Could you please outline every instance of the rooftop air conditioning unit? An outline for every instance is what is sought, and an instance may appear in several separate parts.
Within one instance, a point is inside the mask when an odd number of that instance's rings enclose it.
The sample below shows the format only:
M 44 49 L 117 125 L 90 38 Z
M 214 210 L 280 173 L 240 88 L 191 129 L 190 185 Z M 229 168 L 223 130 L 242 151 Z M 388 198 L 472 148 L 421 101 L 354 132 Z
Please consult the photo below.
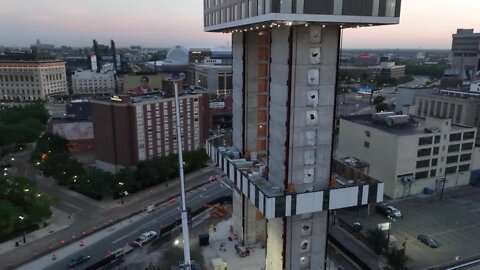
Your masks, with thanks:
M 394 116 L 397 115 L 393 112 L 379 112 L 381 113 L 376 113 L 372 115 L 372 120 L 375 121 L 381 121 L 381 122 L 385 121 L 386 118 L 390 116 Z
M 395 126 L 408 124 L 410 121 L 410 116 L 408 115 L 397 115 L 393 116 L 390 116 L 385 119 L 385 122 L 387 126 Z

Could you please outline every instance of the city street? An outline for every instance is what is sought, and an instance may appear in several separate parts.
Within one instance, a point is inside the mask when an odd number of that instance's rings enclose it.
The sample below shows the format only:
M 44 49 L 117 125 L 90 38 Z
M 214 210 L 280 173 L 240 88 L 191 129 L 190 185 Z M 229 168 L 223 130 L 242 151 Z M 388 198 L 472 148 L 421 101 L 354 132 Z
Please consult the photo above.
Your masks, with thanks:
M 390 203 L 400 210 L 405 218 L 397 219 L 391 223 L 391 234 L 396 240 L 395 246 L 402 249 L 402 244 L 406 241 L 406 253 L 410 260 L 407 265 L 409 269 L 422 269 L 454 262 L 472 256 L 479 255 L 480 237 L 480 189 L 469 186 L 453 190 L 447 190 L 442 201 L 438 196 L 422 197 L 414 197 Z M 385 218 L 377 214 L 372 207 L 370 216 L 366 217 L 366 208 L 362 210 L 359 218 L 356 210 L 350 210 L 337 211 L 337 218 L 341 218 L 350 224 L 357 221 L 363 225 L 363 234 L 368 229 L 374 229 L 378 224 L 388 222 Z M 429 247 L 417 240 L 418 234 L 425 234 L 430 236 L 439 243 L 439 247 L 435 249 Z
M 132 195 L 125 199 L 123 206 L 120 200 L 114 200 L 106 197 L 103 201 L 97 201 L 70 190 L 62 186 L 56 185 L 52 179 L 36 175 L 36 170 L 28 163 L 29 155 L 28 150 L 13 155 L 12 165 L 19 174 L 36 180 L 39 190 L 46 193 L 55 198 L 53 205 L 55 212 L 68 216 L 67 222 L 56 226 L 58 230 L 47 231 L 41 238 L 38 234 L 34 235 L 26 234 L 27 243 L 17 247 L 13 241 L 0 244 L 5 247 L 0 249 L 0 264 L 7 268 L 18 265 L 37 256 L 37 255 L 68 244 L 83 234 L 87 234 L 95 231 L 102 227 L 115 222 L 143 209 L 147 206 L 164 200 L 180 192 L 178 179 L 172 179 L 167 186 L 159 185 Z M 210 176 L 215 175 L 215 168 L 205 168 L 199 171 L 186 175 L 186 190 L 208 181 Z
M 168 202 L 158 207 L 156 211 L 149 213 L 143 213 L 128 219 L 98 232 L 84 239 L 84 247 L 78 241 L 35 260 L 19 268 L 27 270 L 46 269 L 61 269 L 67 267 L 71 259 L 83 255 L 91 256 L 91 259 L 86 263 L 74 269 L 83 269 L 89 265 L 93 264 L 106 256 L 113 250 L 124 247 L 130 243 L 141 234 L 148 231 L 154 231 L 159 232 L 161 225 L 165 226 L 172 223 L 180 217 L 180 199 L 178 198 L 174 203 Z M 187 204 L 193 212 L 214 200 L 231 194 L 231 190 L 218 180 L 188 193 Z M 51 260 L 54 253 L 57 260 Z

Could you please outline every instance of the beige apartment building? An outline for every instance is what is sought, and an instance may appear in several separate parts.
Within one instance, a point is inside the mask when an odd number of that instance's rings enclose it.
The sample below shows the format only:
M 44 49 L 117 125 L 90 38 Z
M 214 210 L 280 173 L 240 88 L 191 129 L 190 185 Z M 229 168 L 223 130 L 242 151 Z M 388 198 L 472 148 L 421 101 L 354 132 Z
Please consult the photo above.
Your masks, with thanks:
M 453 123 L 480 128 L 480 99 L 479 97 L 464 95 L 463 96 L 457 95 L 452 95 L 442 92 L 438 93 L 418 93 L 415 98 L 416 115 L 422 117 L 433 117 L 448 118 L 452 119 Z
M 99 95 L 114 94 L 115 92 L 116 81 L 115 80 L 115 75 L 114 71 L 98 72 L 87 70 L 80 70 L 72 74 L 72 89 L 74 95 Z
M 347 116 L 340 120 L 340 131 L 337 156 L 342 157 L 352 156 L 369 163 L 369 175 L 385 183 L 385 195 L 390 198 L 399 198 L 422 193 L 429 190 L 439 192 L 443 184 L 442 179 L 446 177 L 445 188 L 467 185 L 469 181 L 477 128 L 454 124 L 447 118 L 424 118 L 412 117 L 405 115 L 399 116 L 392 113 L 382 113 L 374 115 Z
M 47 100 L 48 97 L 67 93 L 67 86 L 65 62 L 53 60 L 27 61 L 22 61 L 0 60 L 0 99 L 7 101 L 30 101 Z

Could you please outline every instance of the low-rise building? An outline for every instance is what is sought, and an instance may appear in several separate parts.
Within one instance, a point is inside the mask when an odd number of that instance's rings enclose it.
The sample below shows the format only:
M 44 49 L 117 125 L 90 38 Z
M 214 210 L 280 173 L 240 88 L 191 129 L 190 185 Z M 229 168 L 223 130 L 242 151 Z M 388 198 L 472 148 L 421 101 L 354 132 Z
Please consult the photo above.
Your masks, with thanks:
M 399 198 L 426 192 L 441 190 L 443 184 L 447 188 L 465 185 L 469 184 L 473 151 L 477 128 L 455 124 L 449 118 L 421 118 L 391 113 L 380 113 L 373 115 L 348 116 L 341 118 L 338 151 L 337 155 L 341 157 L 355 157 L 369 164 L 369 175 L 385 183 L 385 196 L 392 198 Z
M 76 70 L 72 76 L 72 89 L 74 95 L 107 95 L 115 93 L 115 74 L 113 70 L 102 72 L 97 72 L 89 70 Z
M 226 96 L 231 96 L 233 87 L 232 80 L 232 66 L 222 66 L 203 64 L 198 64 L 193 66 L 192 71 L 191 80 L 192 78 L 191 84 L 199 87 L 204 90 L 209 94 L 213 95 Z
M 397 65 L 393 62 L 383 62 L 379 65 L 369 66 L 344 66 L 346 65 L 341 66 L 339 71 L 341 76 L 344 76 L 352 78 L 361 79 L 372 80 L 376 79 L 380 77 L 397 79 L 405 76 L 405 65 Z
M 65 62 L 46 58 L 41 58 L 31 54 L 19 54 L 17 55 L 4 55 L 0 57 L 0 99 L 7 101 L 33 101 L 46 100 L 51 96 L 62 95 L 67 94 L 67 86 Z

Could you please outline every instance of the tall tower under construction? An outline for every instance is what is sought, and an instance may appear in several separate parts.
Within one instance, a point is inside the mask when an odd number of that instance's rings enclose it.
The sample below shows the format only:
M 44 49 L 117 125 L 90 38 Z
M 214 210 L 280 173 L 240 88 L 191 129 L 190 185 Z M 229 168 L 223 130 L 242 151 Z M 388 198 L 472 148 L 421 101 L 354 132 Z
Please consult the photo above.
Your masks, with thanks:
M 207 142 L 207 152 L 234 184 L 234 208 L 233 213 L 234 231 L 245 246 L 263 241 L 266 247 L 266 270 L 325 269 L 325 253 L 329 211 L 336 209 L 379 202 L 383 196 L 383 184 L 376 182 L 363 182 L 355 186 L 331 189 L 335 109 L 337 76 L 342 30 L 348 28 L 365 27 L 399 23 L 401 0 L 204 0 L 204 31 L 231 33 L 233 57 L 233 146 L 226 147 Z

